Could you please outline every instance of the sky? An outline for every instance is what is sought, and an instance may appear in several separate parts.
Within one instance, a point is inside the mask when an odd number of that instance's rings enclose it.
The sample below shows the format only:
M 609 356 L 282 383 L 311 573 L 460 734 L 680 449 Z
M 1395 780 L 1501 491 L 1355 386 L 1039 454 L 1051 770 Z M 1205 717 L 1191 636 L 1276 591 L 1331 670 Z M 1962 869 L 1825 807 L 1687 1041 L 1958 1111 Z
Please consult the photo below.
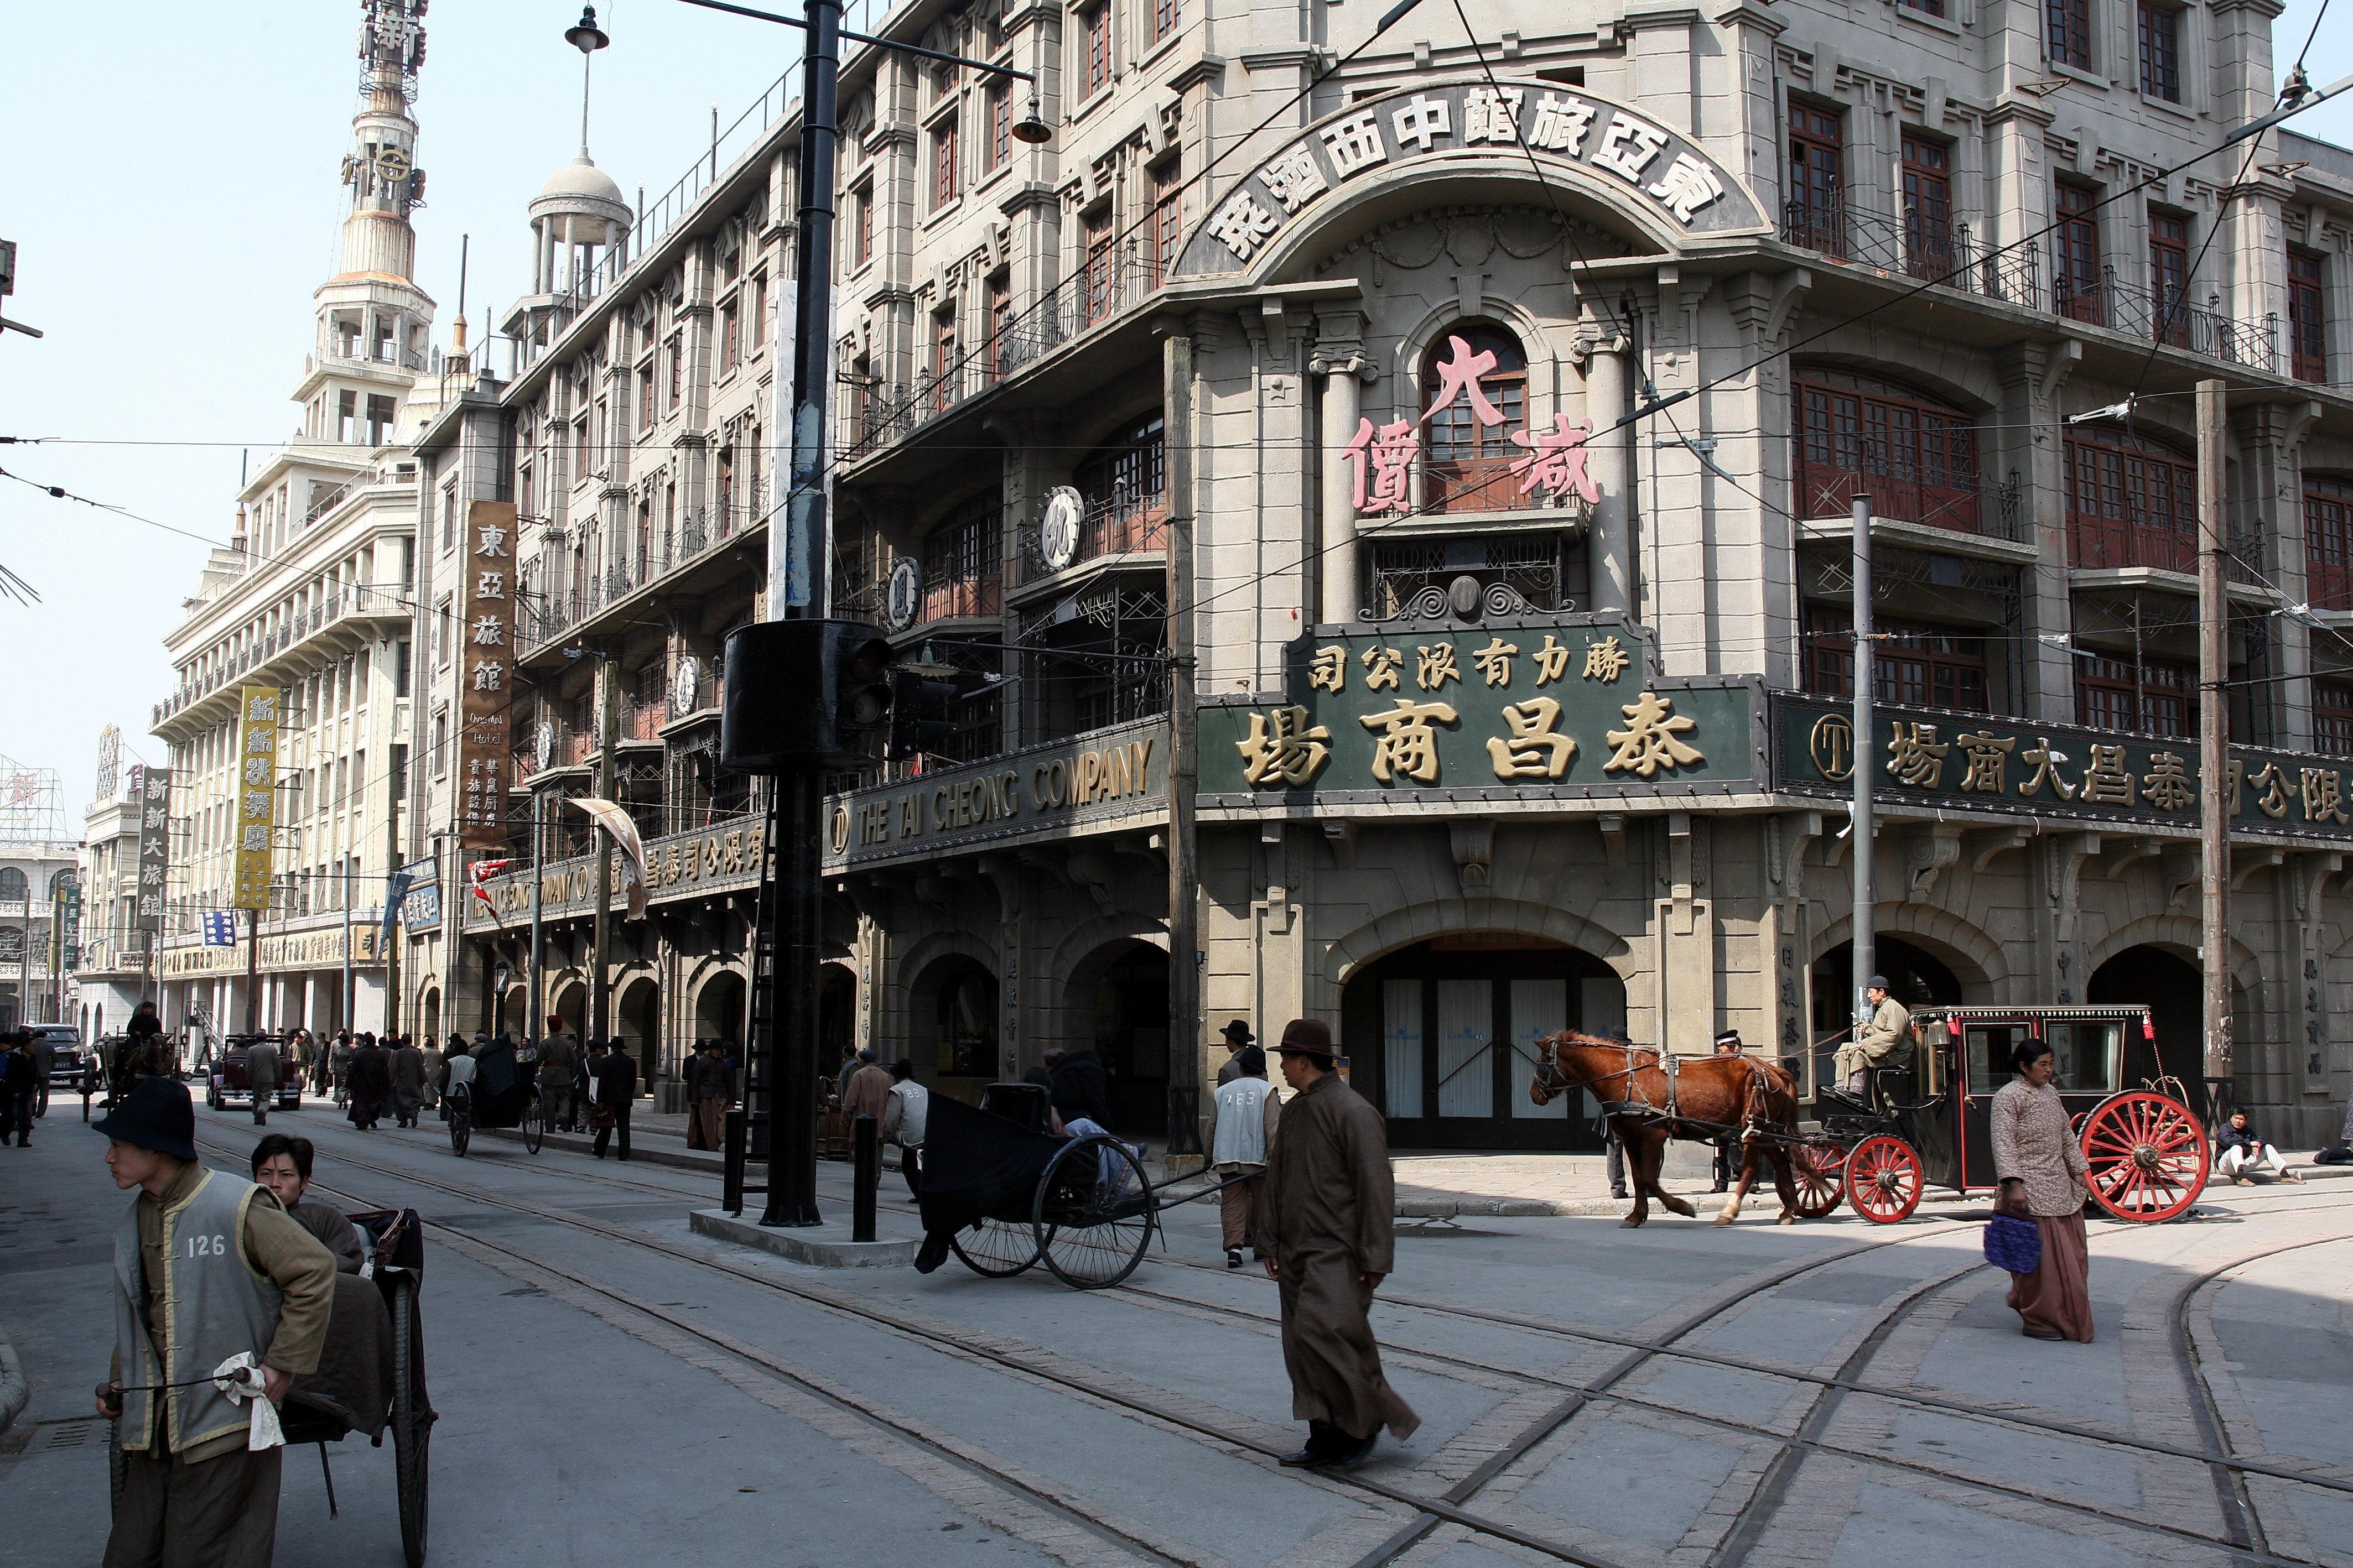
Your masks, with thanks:
M 0 312 L 44 331 L 42 340 L 0 331 L 0 437 L 54 438 L 48 445 L 0 445 L 0 471 L 135 513 L 144 523 L 0 479 L 0 563 L 40 595 L 37 605 L 0 604 L 14 664 L 0 684 L 0 755 L 61 772 L 69 836 L 94 795 L 99 731 L 120 723 L 128 761 L 166 762 L 169 749 L 146 732 L 152 708 L 174 683 L 162 640 L 195 588 L 206 546 L 231 534 L 242 452 L 258 463 L 296 427 L 290 395 L 313 337 L 312 290 L 332 273 L 346 195 L 336 177 L 360 89 L 356 0 L 248 0 L 205 9 L 131 0 L 126 5 L 16 6 L 0 56 L 0 235 L 19 244 L 16 291 Z M 471 236 L 466 297 L 478 343 L 484 303 L 502 309 L 528 286 L 527 202 L 578 147 L 581 58 L 563 39 L 577 0 L 436 0 L 416 108 L 428 204 L 416 214 L 419 283 L 438 302 L 434 341 L 446 348 L 459 298 L 460 236 Z M 727 124 L 797 62 L 797 32 L 664 0 L 605 0 L 598 16 L 614 42 L 596 58 L 591 152 L 627 190 L 658 199 L 709 146 L 713 105 Z M 2353 145 L 2353 92 L 2295 121 L 2296 130 Z M 2283 73 L 2325 0 L 2293 0 L 2274 27 Z M 2316 84 L 2353 70 L 2343 26 L 2318 37 L 2306 68 Z M 852 5 L 849 26 L 869 26 L 869 4 Z

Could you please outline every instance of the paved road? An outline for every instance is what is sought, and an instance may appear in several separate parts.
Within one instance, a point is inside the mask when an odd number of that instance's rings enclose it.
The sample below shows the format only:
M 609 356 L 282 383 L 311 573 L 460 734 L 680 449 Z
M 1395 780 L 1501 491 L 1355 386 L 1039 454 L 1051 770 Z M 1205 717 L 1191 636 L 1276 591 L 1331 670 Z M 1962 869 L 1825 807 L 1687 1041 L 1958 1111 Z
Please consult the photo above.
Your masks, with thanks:
M 1167 1244 L 1123 1289 L 1082 1296 L 1045 1278 L 810 1270 L 692 1236 L 686 1215 L 712 1194 L 695 1174 L 479 1140 L 462 1163 L 432 1131 L 358 1134 L 324 1109 L 271 1120 L 319 1140 L 321 1182 L 370 1205 L 409 1205 L 436 1223 L 427 1259 L 436 1562 L 619 1563 L 753 1552 L 778 1564 L 1179 1563 L 1221 1568 L 1578 1563 L 1618 1568 L 1908 1564 L 2345 1563 L 2353 1552 L 2353 1439 L 2341 1417 L 2353 1384 L 2353 1185 L 2218 1190 L 2194 1223 L 2093 1226 L 2095 1344 L 2054 1346 L 2021 1339 L 1971 1225 L 1939 1216 L 1882 1230 L 1849 1218 L 1780 1229 L 1755 1216 L 1732 1230 L 1669 1218 L 1629 1233 L 1605 1219 L 1506 1218 L 1407 1230 L 1377 1319 L 1398 1384 L 1426 1420 L 1416 1437 L 1345 1479 L 1280 1471 L 1271 1456 L 1296 1442 L 1264 1278 L 1221 1268 L 1209 1205 L 1176 1212 Z M 0 1458 L 0 1517 L 24 1522 L 0 1558 L 38 1566 L 95 1563 L 104 1538 L 102 1429 L 80 1420 L 107 1357 L 107 1228 L 121 1207 L 92 1135 L 53 1116 L 30 1151 L 1 1150 L 0 1314 L 33 1383 L 32 1405 Z M 391 1451 L 346 1443 L 334 1458 L 341 1518 L 330 1521 L 315 1453 L 289 1456 L 280 1564 L 397 1564 Z M 250 1146 L 249 1122 L 200 1114 L 199 1137 L 234 1153 Z M 826 1167 L 827 1201 L 846 1210 L 845 1172 Z

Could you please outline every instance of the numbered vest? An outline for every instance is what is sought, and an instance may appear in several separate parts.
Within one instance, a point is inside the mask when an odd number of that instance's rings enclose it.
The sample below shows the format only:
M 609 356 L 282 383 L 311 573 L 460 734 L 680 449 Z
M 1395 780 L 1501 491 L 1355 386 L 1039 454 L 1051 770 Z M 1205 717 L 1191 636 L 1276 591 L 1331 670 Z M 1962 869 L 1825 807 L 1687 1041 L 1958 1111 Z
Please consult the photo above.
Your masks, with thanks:
M 170 1350 L 169 1365 L 163 1364 L 145 1322 L 136 1195 L 118 1226 L 115 1242 L 117 1342 L 122 1383 L 130 1386 L 189 1382 L 205 1376 L 240 1350 L 260 1357 L 276 1333 L 283 1293 L 248 1262 L 245 1226 L 253 1202 L 275 1202 L 252 1184 L 206 1171 L 187 1199 L 163 1213 L 164 1302 Z M 247 1431 L 250 1413 L 207 1383 L 164 1393 L 166 1447 L 175 1453 L 224 1433 Z M 126 1393 L 121 1430 L 125 1447 L 144 1447 L 151 1430 L 151 1393 Z

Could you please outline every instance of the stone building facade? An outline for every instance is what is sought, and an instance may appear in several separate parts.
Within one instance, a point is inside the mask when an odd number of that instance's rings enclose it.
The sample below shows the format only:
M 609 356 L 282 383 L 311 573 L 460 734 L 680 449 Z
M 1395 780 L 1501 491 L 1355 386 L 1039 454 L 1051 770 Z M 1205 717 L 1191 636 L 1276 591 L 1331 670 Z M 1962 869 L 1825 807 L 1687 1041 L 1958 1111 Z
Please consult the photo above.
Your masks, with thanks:
M 965 674 L 954 743 L 836 797 L 829 820 L 828 1038 L 865 1041 L 960 1092 L 1073 1044 L 1103 1051 L 1124 1122 L 1158 1127 L 1174 1052 L 1215 1070 L 1226 1020 L 1331 1019 L 1401 1144 L 1582 1147 L 1589 1128 L 1525 1097 L 1531 1040 L 1569 1024 L 1695 1052 L 1730 1026 L 1799 1062 L 1810 1093 L 1852 994 L 1842 703 L 1852 674 L 1850 496 L 1870 494 L 1883 801 L 1874 844 L 1879 964 L 1911 1002 L 2148 1004 L 2168 1068 L 2197 1076 L 2193 384 L 2229 384 L 2237 1090 L 2290 1143 L 2336 1131 L 2353 1057 L 2337 1019 L 2353 972 L 2343 758 L 2353 754 L 2353 407 L 2333 384 L 2353 349 L 2353 154 L 2282 131 L 2196 161 L 2274 100 L 2269 5 L 1795 5 L 1622 13 L 1419 10 L 1377 38 L 1370 12 L 1103 3 L 902 7 L 893 36 L 1037 71 L 1050 146 L 1008 137 L 1018 100 L 975 72 L 862 52 L 845 67 L 836 282 L 833 611 L 879 622 L 910 658 Z M 658 1066 L 740 1007 L 745 877 L 723 840 L 759 828 L 754 793 L 716 767 L 709 684 L 719 639 L 762 603 L 795 130 L 786 116 L 657 236 L 543 247 L 524 371 L 484 397 L 479 493 L 522 513 L 528 789 L 591 794 L 609 680 L 616 790 L 659 850 L 649 920 L 616 922 L 615 990 Z M 1167 1016 L 1168 541 L 1192 531 L 1198 725 L 1199 1018 Z M 574 862 L 542 874 L 550 1005 L 586 959 Z M 526 875 L 455 919 L 471 946 L 516 957 Z

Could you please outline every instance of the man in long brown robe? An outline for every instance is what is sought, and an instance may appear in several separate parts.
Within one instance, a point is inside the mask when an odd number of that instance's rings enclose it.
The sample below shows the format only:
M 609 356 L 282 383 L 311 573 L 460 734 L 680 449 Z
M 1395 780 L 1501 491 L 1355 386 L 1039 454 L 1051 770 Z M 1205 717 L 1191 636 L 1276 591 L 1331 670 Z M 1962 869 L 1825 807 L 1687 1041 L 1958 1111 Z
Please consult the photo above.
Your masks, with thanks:
M 1394 1265 L 1394 1184 L 1381 1115 L 1338 1078 L 1329 1027 L 1303 1018 L 1288 1024 L 1278 1047 L 1285 1079 L 1297 1093 L 1282 1109 L 1261 1190 L 1253 1231 L 1269 1274 L 1280 1286 L 1283 1355 L 1293 1390 L 1293 1415 L 1310 1424 L 1306 1447 L 1282 1460 L 1287 1466 L 1352 1465 L 1369 1457 L 1384 1425 L 1401 1440 L 1417 1429 L 1419 1418 L 1386 1382 L 1368 1316 L 1375 1289 Z

